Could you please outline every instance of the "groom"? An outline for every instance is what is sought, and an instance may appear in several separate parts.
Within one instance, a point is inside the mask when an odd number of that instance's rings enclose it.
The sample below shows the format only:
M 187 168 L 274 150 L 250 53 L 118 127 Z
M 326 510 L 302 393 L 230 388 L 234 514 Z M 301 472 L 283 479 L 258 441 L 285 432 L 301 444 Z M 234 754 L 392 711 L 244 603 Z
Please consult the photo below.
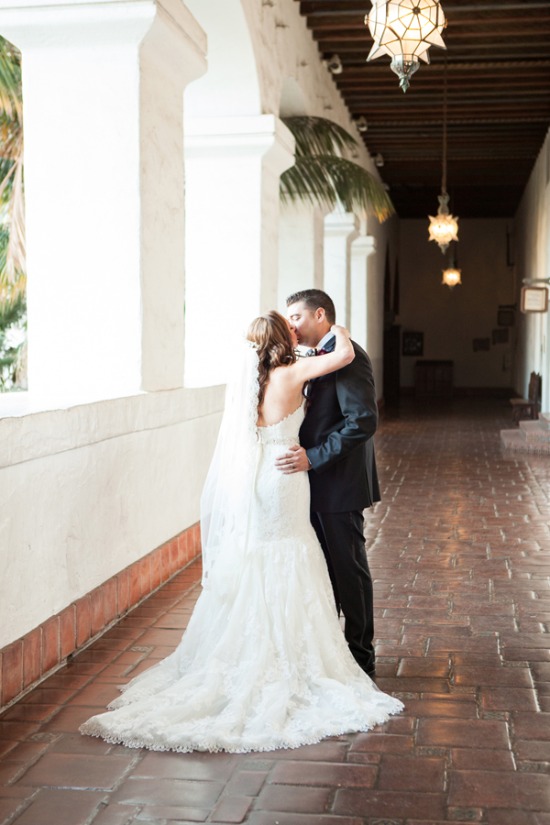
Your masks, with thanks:
M 311 520 L 325 555 L 338 610 L 345 616 L 345 635 L 351 652 L 362 669 L 372 678 L 375 674 L 375 656 L 373 642 L 373 589 L 365 548 L 363 510 L 380 499 L 372 436 L 376 430 L 378 415 L 371 361 L 365 351 L 354 342 L 355 361 L 338 371 L 321 377 L 309 383 L 308 412 L 300 431 L 300 446 L 293 447 L 277 460 L 278 469 L 284 472 L 309 471 L 311 494 Z M 335 309 L 331 298 L 321 290 L 307 289 L 287 297 L 287 312 L 290 323 L 295 329 L 300 344 L 316 348 L 317 356 L 334 350 L 336 340 L 330 330 L 335 321 Z

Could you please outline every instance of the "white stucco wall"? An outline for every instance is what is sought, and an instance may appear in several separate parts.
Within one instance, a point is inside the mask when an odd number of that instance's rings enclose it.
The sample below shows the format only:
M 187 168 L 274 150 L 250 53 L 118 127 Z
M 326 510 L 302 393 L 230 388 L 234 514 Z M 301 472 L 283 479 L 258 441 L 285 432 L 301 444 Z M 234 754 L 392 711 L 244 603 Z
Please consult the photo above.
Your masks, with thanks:
M 550 133 L 542 148 L 523 196 L 516 218 L 511 252 L 515 263 L 516 283 L 516 293 L 515 298 L 519 305 L 521 288 L 523 279 L 550 279 Z M 534 371 L 542 373 L 542 409 L 550 411 L 550 359 L 548 348 L 550 337 L 550 313 L 518 314 L 518 338 L 514 364 L 514 389 L 526 396 L 530 372 Z
M 196 521 L 201 490 L 219 424 L 223 390 L 219 387 L 197 391 L 179 390 L 152 393 L 63 409 L 0 419 L 0 610 L 0 647 L 17 638 Z

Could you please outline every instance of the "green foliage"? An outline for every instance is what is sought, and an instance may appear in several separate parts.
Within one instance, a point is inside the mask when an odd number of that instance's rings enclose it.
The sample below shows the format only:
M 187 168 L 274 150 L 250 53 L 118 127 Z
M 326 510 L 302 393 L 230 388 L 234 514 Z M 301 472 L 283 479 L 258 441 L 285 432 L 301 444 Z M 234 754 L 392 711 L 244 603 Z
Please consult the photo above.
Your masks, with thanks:
M 20 364 L 24 343 L 24 332 L 26 328 L 26 304 L 24 295 L 19 293 L 13 300 L 0 304 L 0 393 L 18 389 L 18 374 L 20 370 Z
M 294 166 L 284 172 L 280 179 L 280 195 L 283 202 L 305 201 L 333 209 L 339 201 L 349 212 L 373 213 L 381 222 L 394 213 L 394 209 L 390 199 L 380 182 L 360 165 L 342 156 L 343 152 L 356 150 L 357 144 L 353 136 L 337 124 L 324 118 L 310 117 L 290 117 L 282 119 L 295 138 L 296 152 Z
M 21 80 L 21 59 L 19 51 L 4 38 L 0 37 L 0 219 L 8 228 L 9 233 L 7 239 L 4 233 L 0 238 L 0 286 L 9 287 L 12 297 L 25 289 L 25 245 L 24 222 L 23 167 L 22 85 Z

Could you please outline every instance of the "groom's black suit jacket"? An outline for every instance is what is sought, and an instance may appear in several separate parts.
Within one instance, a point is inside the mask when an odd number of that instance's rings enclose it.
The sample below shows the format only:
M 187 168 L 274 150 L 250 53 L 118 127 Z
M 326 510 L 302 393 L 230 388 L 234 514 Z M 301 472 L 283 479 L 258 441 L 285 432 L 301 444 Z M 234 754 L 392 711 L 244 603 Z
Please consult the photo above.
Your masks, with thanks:
M 348 366 L 310 382 L 308 411 L 300 430 L 300 443 L 305 448 L 312 468 L 309 472 L 311 492 L 311 509 L 315 512 L 346 512 L 363 509 L 380 500 L 379 486 L 374 453 L 373 436 L 377 426 L 378 414 L 372 364 L 366 352 L 354 342 L 355 358 Z M 325 347 L 326 351 L 332 351 L 336 345 L 333 338 Z

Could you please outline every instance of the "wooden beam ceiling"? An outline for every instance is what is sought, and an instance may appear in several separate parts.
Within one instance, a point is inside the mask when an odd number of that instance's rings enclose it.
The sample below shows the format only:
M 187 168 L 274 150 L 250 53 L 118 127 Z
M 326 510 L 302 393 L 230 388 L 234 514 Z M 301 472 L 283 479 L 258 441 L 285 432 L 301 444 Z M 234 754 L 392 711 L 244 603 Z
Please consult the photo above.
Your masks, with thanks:
M 381 178 L 390 186 L 390 193 L 399 214 L 404 217 L 422 217 L 436 210 L 441 177 L 444 71 L 447 63 L 448 183 L 452 211 L 463 217 L 513 217 L 550 125 L 550 0 L 496 1 L 441 0 L 448 24 L 443 34 L 447 49 L 430 48 L 431 65 L 421 64 L 405 96 L 399 88 L 397 76 L 390 70 L 388 57 L 365 63 L 373 41 L 363 20 L 371 5 L 369 0 L 296 0 L 325 60 L 338 53 L 344 70 L 333 78 L 352 116 L 367 118 L 368 130 L 362 137 L 371 154 L 384 156 Z

